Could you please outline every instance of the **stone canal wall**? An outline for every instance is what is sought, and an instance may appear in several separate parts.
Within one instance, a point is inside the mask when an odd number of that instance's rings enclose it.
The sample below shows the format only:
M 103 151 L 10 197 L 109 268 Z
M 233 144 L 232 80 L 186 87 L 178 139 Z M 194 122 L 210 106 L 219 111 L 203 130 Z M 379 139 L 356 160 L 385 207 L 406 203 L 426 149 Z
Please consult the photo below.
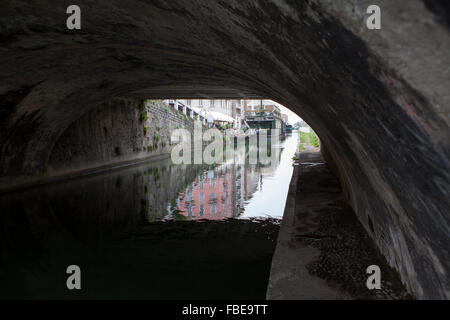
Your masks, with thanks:
M 97 106 L 70 125 L 57 141 L 49 158 L 45 178 L 62 177 L 89 173 L 110 168 L 116 166 L 121 166 L 152 158 L 168 156 L 173 146 L 170 142 L 171 134 L 175 129 L 185 128 L 193 132 L 194 122 L 190 117 L 159 101 L 124 98 L 116 98 Z

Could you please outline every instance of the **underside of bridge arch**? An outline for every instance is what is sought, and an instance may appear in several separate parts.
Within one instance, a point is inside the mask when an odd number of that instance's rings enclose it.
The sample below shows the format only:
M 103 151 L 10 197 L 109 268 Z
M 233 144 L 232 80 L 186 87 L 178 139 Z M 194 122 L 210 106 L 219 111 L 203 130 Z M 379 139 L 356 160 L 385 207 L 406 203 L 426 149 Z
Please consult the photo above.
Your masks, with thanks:
M 141 98 L 189 97 L 264 98 L 273 99 L 294 111 L 309 123 L 319 135 L 329 160 L 347 193 L 349 202 L 391 265 L 397 269 L 409 289 L 419 298 L 450 298 L 448 239 L 449 126 L 448 126 L 450 46 L 447 15 L 435 15 L 441 1 L 398 1 L 378 0 L 384 22 L 380 31 L 365 28 L 366 6 L 359 1 L 306 0 L 302 1 L 285 0 L 187 1 L 180 0 L 130 1 L 115 0 L 77 1 L 82 11 L 82 30 L 67 30 L 65 25 L 67 1 L 4 1 L 0 5 L 0 151 L 0 191 L 7 191 L 45 179 L 45 168 L 55 143 L 69 126 L 96 105 L 115 97 L 130 96 Z M 368 226 L 368 218 L 373 226 L 373 233 Z

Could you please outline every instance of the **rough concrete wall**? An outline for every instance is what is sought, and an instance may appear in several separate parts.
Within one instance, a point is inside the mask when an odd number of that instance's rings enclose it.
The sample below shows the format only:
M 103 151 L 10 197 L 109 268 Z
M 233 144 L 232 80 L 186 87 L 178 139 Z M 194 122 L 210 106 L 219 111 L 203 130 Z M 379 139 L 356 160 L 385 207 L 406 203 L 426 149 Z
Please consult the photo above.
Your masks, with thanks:
M 179 128 L 185 128 L 192 132 L 193 128 L 193 120 L 161 102 L 128 98 L 115 98 L 97 106 L 70 125 L 57 141 L 51 153 L 48 163 L 45 176 L 49 178 L 57 176 L 75 175 L 119 165 L 162 155 L 166 155 L 170 153 L 172 146 L 170 139 L 173 131 Z
M 115 99 L 97 106 L 70 125 L 57 141 L 52 151 L 48 163 L 47 176 L 71 173 L 110 164 L 119 163 L 141 157 L 145 157 L 145 152 L 143 152 L 144 138 L 143 125 L 141 120 L 142 100 L 121 99 Z
M 171 141 L 171 136 L 174 131 L 178 129 L 187 129 L 192 134 L 194 130 L 194 119 L 187 115 L 183 114 L 182 110 L 175 110 L 172 106 L 168 106 L 157 100 L 146 100 L 146 110 L 148 119 L 145 121 L 144 125 L 149 131 L 145 134 L 144 149 L 153 154 L 162 154 L 170 152 L 172 148 Z
M 333 160 L 349 196 L 349 200 L 367 230 L 370 215 L 374 228 L 373 237 L 391 264 L 397 268 L 408 287 L 420 298 L 450 298 L 448 237 L 449 231 L 449 207 L 448 186 L 450 169 L 449 95 L 450 36 L 447 26 L 419 0 L 401 1 L 377 0 L 382 9 L 382 30 L 376 31 L 366 30 L 364 13 L 369 1 L 291 0 L 167 1 L 78 0 L 83 13 L 82 31 L 68 31 L 64 25 L 66 4 L 52 1 L 21 2 L 1 1 L 0 19 L 2 43 L 0 63 L 0 191 L 38 181 L 44 173 L 53 145 L 70 124 L 98 104 L 114 96 L 132 95 L 143 98 L 222 96 L 241 98 L 247 96 L 274 99 L 295 111 L 313 127 Z

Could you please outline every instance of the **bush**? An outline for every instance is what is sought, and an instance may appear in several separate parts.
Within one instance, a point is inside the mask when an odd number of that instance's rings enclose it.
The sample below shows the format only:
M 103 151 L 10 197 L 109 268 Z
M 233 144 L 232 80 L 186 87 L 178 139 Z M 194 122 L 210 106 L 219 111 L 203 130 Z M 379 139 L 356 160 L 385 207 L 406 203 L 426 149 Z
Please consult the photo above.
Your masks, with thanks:
M 310 138 L 308 133 L 305 132 L 301 132 L 299 133 L 300 137 L 300 143 L 305 143 L 309 144 L 310 142 Z
M 307 145 L 311 145 L 315 147 L 319 147 L 320 142 L 318 137 L 312 129 L 311 129 L 309 133 L 299 131 L 300 146 L 300 150 L 303 150 L 306 144 Z
M 309 136 L 310 134 L 310 143 L 315 147 L 319 147 L 319 140 L 317 136 L 314 131 L 311 130 Z
M 146 122 L 148 119 L 148 115 L 146 110 L 145 110 L 141 112 L 141 120 L 142 122 Z

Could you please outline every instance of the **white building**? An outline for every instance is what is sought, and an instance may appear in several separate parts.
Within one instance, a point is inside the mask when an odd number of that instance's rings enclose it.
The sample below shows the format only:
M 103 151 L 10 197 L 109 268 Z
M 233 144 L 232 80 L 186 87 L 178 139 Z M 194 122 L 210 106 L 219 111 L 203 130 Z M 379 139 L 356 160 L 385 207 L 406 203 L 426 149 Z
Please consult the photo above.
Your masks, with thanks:
M 216 121 L 227 122 L 231 124 L 234 128 L 241 128 L 241 122 L 244 116 L 242 100 L 214 99 L 182 99 L 180 100 L 176 100 L 187 106 L 202 116 L 206 118 L 212 117 Z
M 264 106 L 272 105 L 276 105 L 276 103 L 274 101 L 270 100 L 246 100 L 246 111 L 257 111 L 261 109 L 264 109 Z

